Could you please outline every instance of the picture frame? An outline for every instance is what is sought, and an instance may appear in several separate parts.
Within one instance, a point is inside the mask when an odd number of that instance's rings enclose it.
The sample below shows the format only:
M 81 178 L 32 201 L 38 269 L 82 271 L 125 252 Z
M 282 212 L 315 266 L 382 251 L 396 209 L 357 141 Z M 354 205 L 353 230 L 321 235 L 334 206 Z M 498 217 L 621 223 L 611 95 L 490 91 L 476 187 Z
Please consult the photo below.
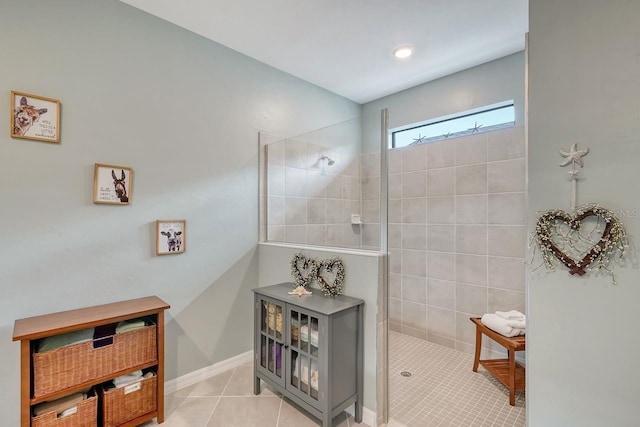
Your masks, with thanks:
M 20 138 L 55 143 L 60 143 L 60 101 L 55 99 L 45 97 L 16 91 L 11 91 L 10 128 L 11 137 L 16 138 Z
M 173 220 L 156 220 L 156 255 L 167 255 L 184 253 L 186 249 L 186 219 L 175 219 Z
M 133 169 L 130 167 L 96 163 L 94 167 L 94 179 L 93 202 L 97 204 L 127 205 L 131 203 L 132 189 Z

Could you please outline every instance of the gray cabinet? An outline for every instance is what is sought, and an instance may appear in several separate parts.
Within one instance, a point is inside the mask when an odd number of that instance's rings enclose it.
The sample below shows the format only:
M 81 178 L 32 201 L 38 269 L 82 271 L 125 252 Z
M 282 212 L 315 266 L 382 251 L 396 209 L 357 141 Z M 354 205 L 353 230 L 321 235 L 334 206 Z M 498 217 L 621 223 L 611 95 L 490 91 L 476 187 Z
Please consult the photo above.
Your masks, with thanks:
M 260 379 L 316 417 L 321 419 L 324 427 L 332 426 L 332 419 L 350 405 L 355 403 L 355 419 L 359 423 L 362 419 L 363 349 L 363 310 L 364 304 L 362 300 L 345 296 L 326 297 L 317 289 L 312 289 L 313 295 L 303 296 L 288 295 L 296 287 L 292 282 L 253 289 L 255 296 L 255 311 L 254 342 L 255 354 L 254 373 L 255 377 L 254 394 L 260 394 Z

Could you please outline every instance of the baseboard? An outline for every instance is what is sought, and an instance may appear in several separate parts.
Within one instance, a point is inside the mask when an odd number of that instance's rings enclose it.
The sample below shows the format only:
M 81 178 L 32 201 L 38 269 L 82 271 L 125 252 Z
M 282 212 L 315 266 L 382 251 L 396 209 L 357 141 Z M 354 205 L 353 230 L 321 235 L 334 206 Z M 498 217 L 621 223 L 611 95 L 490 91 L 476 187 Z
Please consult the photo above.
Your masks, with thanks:
M 216 363 L 207 367 L 200 369 L 171 380 L 165 382 L 165 394 L 169 394 L 202 381 L 239 366 L 252 361 L 254 353 L 252 349 L 244 353 Z M 372 427 L 376 427 L 376 413 L 368 408 L 363 407 L 363 422 Z M 354 415 L 354 405 L 350 405 L 345 411 L 352 416 Z
M 244 364 L 252 361 L 254 352 L 251 350 L 246 352 L 203 368 L 184 375 L 180 377 L 165 382 L 165 394 L 168 394 L 197 383 Z
M 376 427 L 377 425 L 376 419 L 377 419 L 375 412 L 371 410 L 366 407 L 363 407 L 363 411 L 362 422 L 372 427 Z M 344 410 L 350 415 L 354 417 L 354 410 L 355 408 L 353 404 Z

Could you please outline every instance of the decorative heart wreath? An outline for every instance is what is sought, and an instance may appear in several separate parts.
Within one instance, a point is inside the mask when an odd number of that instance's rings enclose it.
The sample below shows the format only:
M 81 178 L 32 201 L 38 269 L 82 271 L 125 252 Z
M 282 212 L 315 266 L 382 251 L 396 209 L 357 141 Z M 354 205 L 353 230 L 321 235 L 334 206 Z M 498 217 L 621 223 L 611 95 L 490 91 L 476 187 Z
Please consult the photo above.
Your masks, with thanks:
M 345 271 L 344 265 L 341 259 L 335 257 L 330 259 L 321 261 L 318 269 L 317 280 L 325 296 L 336 296 L 342 294 Z M 328 275 L 333 275 L 333 281 L 330 283 L 330 278 L 324 277 Z
M 625 251 L 628 246 L 628 239 L 623 225 L 613 212 L 594 204 L 588 204 L 575 209 L 573 213 L 568 213 L 562 210 L 552 210 L 545 212 L 539 216 L 533 236 L 533 241 L 540 250 L 543 258 L 543 263 L 548 271 L 553 271 L 558 260 L 568 268 L 571 275 L 577 274 L 583 276 L 589 269 L 604 270 L 611 274 L 613 284 L 615 284 L 615 276 L 609 266 L 613 257 L 618 254 L 620 259 L 624 258 Z M 589 219 L 595 219 L 596 223 L 592 231 L 587 236 L 581 231 L 583 221 Z M 600 234 L 599 240 L 593 239 L 593 234 Z M 592 264 L 596 265 L 592 268 L 588 268 Z M 569 228 L 565 233 L 563 228 Z
M 316 260 L 308 257 L 302 253 L 296 253 L 293 257 L 290 263 L 291 269 L 291 274 L 296 285 L 297 286 L 302 286 L 306 289 L 314 278 L 316 278 L 318 273 L 318 264 Z

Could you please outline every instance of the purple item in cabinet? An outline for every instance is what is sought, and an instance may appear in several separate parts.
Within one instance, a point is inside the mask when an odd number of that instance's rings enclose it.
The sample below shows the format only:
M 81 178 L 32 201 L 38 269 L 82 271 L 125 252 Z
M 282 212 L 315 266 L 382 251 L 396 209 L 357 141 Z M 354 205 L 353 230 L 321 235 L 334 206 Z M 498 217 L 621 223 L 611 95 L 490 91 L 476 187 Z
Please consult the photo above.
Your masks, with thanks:
M 281 368 L 282 360 L 282 345 L 278 343 L 276 343 L 272 348 L 272 359 L 275 359 L 276 363 L 276 368 Z

